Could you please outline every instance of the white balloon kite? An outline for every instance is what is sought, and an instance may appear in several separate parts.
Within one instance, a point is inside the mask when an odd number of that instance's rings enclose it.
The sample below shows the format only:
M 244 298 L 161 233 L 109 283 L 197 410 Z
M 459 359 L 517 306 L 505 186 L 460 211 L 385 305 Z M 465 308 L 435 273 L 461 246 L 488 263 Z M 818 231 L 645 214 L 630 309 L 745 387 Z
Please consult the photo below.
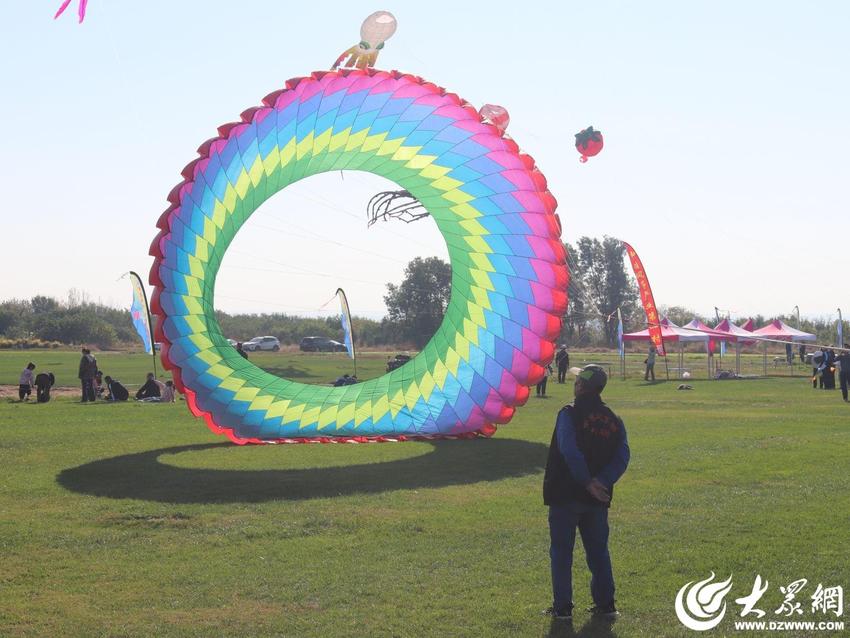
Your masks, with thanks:
M 366 18 L 362 24 L 360 31 L 361 41 L 341 54 L 333 64 L 332 71 L 340 67 L 344 68 L 371 68 L 375 65 L 379 51 L 384 48 L 384 43 L 394 34 L 397 28 L 397 22 L 393 14 L 387 11 L 377 11 Z

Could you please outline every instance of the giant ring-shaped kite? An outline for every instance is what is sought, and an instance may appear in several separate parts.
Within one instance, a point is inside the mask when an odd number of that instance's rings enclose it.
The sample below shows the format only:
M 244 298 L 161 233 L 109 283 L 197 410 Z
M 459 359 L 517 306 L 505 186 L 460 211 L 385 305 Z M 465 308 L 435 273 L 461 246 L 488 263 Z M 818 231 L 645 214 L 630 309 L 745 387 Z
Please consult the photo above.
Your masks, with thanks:
M 152 312 L 158 316 L 156 336 L 162 343 L 162 360 L 195 415 L 204 417 L 209 427 L 239 443 L 394 440 L 408 438 L 489 435 L 528 399 L 528 387 L 542 378 L 565 312 L 568 275 L 554 198 L 533 161 L 461 98 L 415 76 L 369 69 L 318 73 L 291 81 L 242 115 L 242 121 L 219 127 L 219 136 L 204 143 L 167 199 L 171 204 L 157 224 L 161 230 L 152 245 Z M 364 170 L 395 181 L 425 205 L 446 241 L 452 268 L 451 298 L 441 326 L 423 350 L 407 364 L 377 379 L 338 388 L 302 384 L 269 374 L 243 358 L 227 343 L 214 316 L 214 283 L 225 251 L 243 223 L 266 199 L 297 180 L 323 171 Z

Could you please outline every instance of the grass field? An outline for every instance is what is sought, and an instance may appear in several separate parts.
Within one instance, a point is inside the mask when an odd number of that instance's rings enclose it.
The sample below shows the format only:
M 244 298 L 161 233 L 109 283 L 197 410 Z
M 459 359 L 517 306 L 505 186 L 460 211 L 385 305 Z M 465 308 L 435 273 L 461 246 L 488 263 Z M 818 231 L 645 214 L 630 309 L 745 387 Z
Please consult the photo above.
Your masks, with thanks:
M 344 373 L 352 374 L 354 370 L 352 362 L 345 353 L 258 352 L 249 354 L 252 362 L 275 374 L 306 383 L 329 383 Z M 0 385 L 16 385 L 21 371 L 30 360 L 37 364 L 37 371 L 53 371 L 60 386 L 76 386 L 80 355 L 78 351 L 48 350 L 0 350 Z M 129 385 L 143 383 L 146 372 L 153 371 L 152 356 L 143 354 L 110 351 L 95 353 L 101 370 Z M 384 374 L 386 361 L 392 353 L 382 352 L 364 352 L 358 354 L 358 378 L 364 380 Z M 616 352 L 572 352 L 570 365 L 584 365 L 588 363 L 598 363 L 607 367 L 613 375 L 618 375 L 620 370 Z M 798 364 L 790 367 L 773 359 L 785 356 L 777 350 L 768 355 L 767 373 L 772 376 L 809 375 L 812 368 Z M 685 366 L 695 380 L 708 377 L 707 359 L 705 353 L 686 353 L 684 359 Z M 742 354 L 741 374 L 762 375 L 764 371 L 762 354 Z M 646 352 L 628 352 L 626 359 L 628 377 L 636 379 L 642 377 Z M 678 378 L 676 353 L 671 351 L 666 365 L 661 357 L 656 365 L 657 378 Z M 722 369 L 735 369 L 734 354 L 722 359 Z M 157 358 L 157 371 L 160 377 L 166 377 Z
M 726 620 L 709 635 L 747 635 L 733 630 L 734 598 L 749 595 L 756 573 L 771 583 L 761 605 L 770 620 L 783 599 L 778 587 L 805 577 L 804 605 L 816 584 L 850 586 L 850 409 L 837 392 L 813 391 L 803 377 L 745 381 L 695 381 L 692 392 L 677 392 L 675 383 L 644 384 L 642 380 L 611 381 L 605 398 L 627 423 L 633 462 L 618 488 L 611 512 L 611 547 L 622 617 L 613 625 L 594 623 L 581 611 L 571 624 L 552 624 L 538 614 L 550 601 L 546 512 L 541 501 L 542 472 L 554 417 L 571 386 L 550 384 L 551 399 L 533 400 L 490 440 L 426 443 L 236 447 L 210 434 L 180 401 L 177 405 L 81 405 L 65 398 L 43 405 L 0 402 L 0 636 L 694 636 L 678 623 L 672 605 L 679 587 L 714 573 L 734 577 Z M 323 381 L 351 370 L 345 358 L 269 355 L 256 361 L 302 380 Z M 131 382 L 150 368 L 145 356 L 98 355 L 102 368 Z M 76 353 L 23 354 L 57 370 L 75 384 Z M 590 605 L 587 572 L 577 546 L 575 601 L 579 610 Z M 22 354 L 0 352 L 0 383 L 16 384 Z M 380 373 L 386 354 L 363 363 L 364 377 Z

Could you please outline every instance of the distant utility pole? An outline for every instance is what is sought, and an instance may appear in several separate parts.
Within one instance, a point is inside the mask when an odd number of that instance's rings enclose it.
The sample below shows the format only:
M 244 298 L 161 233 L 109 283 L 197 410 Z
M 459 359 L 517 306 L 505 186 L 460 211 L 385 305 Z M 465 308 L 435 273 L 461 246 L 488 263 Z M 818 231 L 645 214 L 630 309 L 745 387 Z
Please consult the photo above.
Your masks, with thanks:
M 801 324 L 799 307 L 795 305 L 794 309 L 795 309 L 797 317 L 797 324 L 798 322 L 797 329 L 801 331 Z
M 720 323 L 720 315 L 718 307 L 715 306 L 714 309 L 715 309 L 716 319 L 717 323 Z

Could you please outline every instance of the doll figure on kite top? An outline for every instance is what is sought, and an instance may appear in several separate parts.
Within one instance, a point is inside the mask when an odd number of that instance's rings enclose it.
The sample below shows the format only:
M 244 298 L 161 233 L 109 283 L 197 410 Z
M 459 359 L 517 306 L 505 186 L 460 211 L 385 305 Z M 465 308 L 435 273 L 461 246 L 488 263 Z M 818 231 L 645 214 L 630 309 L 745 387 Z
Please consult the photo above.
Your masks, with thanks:
M 385 43 L 395 32 L 397 28 L 397 22 L 393 14 L 387 11 L 377 11 L 367 17 L 361 25 L 360 33 L 361 41 L 341 54 L 333 64 L 332 70 L 339 68 L 357 68 L 361 69 L 374 67 L 379 53 Z

